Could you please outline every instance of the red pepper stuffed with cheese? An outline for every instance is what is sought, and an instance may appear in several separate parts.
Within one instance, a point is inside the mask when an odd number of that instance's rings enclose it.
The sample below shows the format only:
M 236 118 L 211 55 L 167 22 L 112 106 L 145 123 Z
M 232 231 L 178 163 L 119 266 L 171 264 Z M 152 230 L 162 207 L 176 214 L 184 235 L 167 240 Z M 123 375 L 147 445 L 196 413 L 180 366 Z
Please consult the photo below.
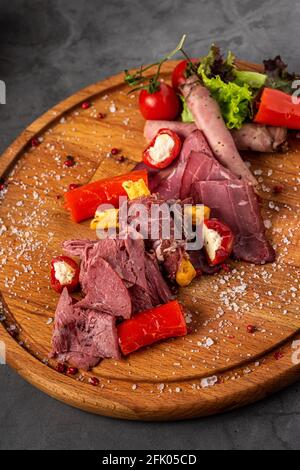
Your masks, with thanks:
M 167 128 L 165 129 L 160 129 L 155 137 L 144 151 L 143 154 L 143 160 L 145 164 L 152 168 L 156 168 L 161 169 L 168 167 L 178 156 L 180 152 L 182 146 L 180 137 L 173 131 Z

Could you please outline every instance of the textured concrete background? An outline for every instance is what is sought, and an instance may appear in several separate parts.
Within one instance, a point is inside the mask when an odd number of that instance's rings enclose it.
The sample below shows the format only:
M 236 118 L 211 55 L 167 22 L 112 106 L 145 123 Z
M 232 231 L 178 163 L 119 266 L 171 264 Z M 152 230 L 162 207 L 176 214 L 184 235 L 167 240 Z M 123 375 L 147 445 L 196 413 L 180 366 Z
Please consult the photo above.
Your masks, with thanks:
M 257 61 L 280 52 L 294 69 L 300 69 L 299 49 L 300 0 L 172 0 L 43 0 L 0 0 L 0 78 L 7 83 L 7 106 L 0 106 L 0 153 L 33 120 L 56 103 L 84 86 L 129 67 L 155 60 L 174 46 L 183 32 L 189 33 L 189 51 L 192 56 L 204 53 L 213 40 L 237 53 L 239 57 Z M 26 383 L 6 366 L 0 366 L 0 449 L 24 448 L 29 449 L 185 449 L 300 449 L 300 406 L 299 385 L 253 406 L 224 415 L 190 422 L 152 424 L 117 421 L 86 414 L 63 405 L 47 397 Z

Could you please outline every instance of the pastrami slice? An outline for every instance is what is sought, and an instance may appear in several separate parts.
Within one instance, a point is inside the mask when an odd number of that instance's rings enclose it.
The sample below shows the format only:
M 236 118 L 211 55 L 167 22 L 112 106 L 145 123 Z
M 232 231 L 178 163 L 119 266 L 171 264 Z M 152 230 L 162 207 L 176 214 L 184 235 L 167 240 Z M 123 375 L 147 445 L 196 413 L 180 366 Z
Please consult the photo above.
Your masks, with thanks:
M 116 318 L 108 314 L 102 313 L 97 311 L 81 309 L 73 300 L 66 288 L 62 293 L 56 310 L 53 336 L 52 339 L 52 349 L 51 356 L 61 362 L 67 362 L 72 365 L 87 370 L 97 365 L 102 358 L 120 358 L 120 353 L 118 343 L 117 333 L 115 324 Z
M 124 283 L 118 274 L 114 270 L 107 261 L 101 258 L 97 258 L 90 261 L 83 278 L 83 289 L 86 294 L 85 298 L 78 302 L 77 306 L 81 308 L 97 310 L 101 312 L 126 319 L 130 318 L 132 310 L 131 300 L 127 289 Z
M 195 183 L 193 187 L 193 198 L 195 203 L 202 203 L 208 206 L 212 209 L 212 216 L 217 218 L 228 225 L 234 233 L 235 237 L 233 252 L 235 258 L 257 264 L 261 264 L 275 261 L 275 251 L 266 238 L 265 234 L 265 230 L 256 194 L 251 186 L 245 182 L 239 180 L 225 181 L 208 181 Z
M 183 176 L 182 181 L 180 195 L 181 199 L 183 200 L 191 196 L 191 189 L 194 183 L 201 181 L 211 181 L 230 180 L 235 179 L 235 175 L 224 167 L 214 158 L 207 155 L 201 152 L 192 151 L 189 156 Z

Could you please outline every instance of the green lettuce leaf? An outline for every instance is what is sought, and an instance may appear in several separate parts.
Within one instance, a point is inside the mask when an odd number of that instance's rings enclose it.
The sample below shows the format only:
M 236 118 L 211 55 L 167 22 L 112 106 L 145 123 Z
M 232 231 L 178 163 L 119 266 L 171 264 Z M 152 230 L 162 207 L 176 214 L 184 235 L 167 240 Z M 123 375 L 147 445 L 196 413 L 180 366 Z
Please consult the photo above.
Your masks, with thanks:
M 181 121 L 187 123 L 194 122 L 194 118 L 192 114 L 187 105 L 186 101 L 184 97 L 180 95 L 181 100 L 183 105 L 183 107 L 181 115 Z
M 253 96 L 251 90 L 247 84 L 240 86 L 233 82 L 225 83 L 219 76 L 212 78 L 207 78 L 203 72 L 202 75 L 202 79 L 204 84 L 218 103 L 221 109 L 222 115 L 227 127 L 230 129 L 237 129 L 241 128 L 243 124 L 251 115 L 251 107 Z
M 211 94 L 216 100 L 220 107 L 224 121 L 229 129 L 237 129 L 241 128 L 244 122 L 252 117 L 253 102 L 258 91 L 264 86 L 267 79 L 266 75 L 254 72 L 242 71 L 238 71 L 235 64 L 235 56 L 230 50 L 224 59 L 219 47 L 213 44 L 207 56 L 202 59 L 197 72 L 205 87 L 208 88 Z M 194 120 L 186 104 L 183 98 L 182 122 L 192 122 Z
M 249 85 L 250 88 L 254 89 L 258 89 L 262 88 L 265 84 L 267 79 L 267 75 L 256 72 L 246 71 L 241 71 L 237 70 L 236 69 L 234 82 L 241 86 L 245 84 Z

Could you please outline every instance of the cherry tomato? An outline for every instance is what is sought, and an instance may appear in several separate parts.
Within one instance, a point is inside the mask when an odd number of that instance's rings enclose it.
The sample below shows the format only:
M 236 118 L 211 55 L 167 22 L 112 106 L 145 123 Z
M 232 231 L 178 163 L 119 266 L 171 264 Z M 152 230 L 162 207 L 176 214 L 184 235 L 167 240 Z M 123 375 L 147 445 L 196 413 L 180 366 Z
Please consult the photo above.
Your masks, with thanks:
M 184 84 L 186 80 L 186 73 L 187 65 L 189 61 L 188 60 L 184 60 L 180 62 L 179 62 L 175 68 L 174 69 L 172 75 L 172 84 L 173 88 L 176 92 L 177 93 L 181 93 L 180 86 Z M 191 59 L 192 63 L 196 63 L 200 61 L 197 59 Z
M 180 102 L 178 97 L 172 87 L 168 85 L 161 81 L 159 90 L 153 93 L 149 93 L 146 89 L 141 91 L 139 97 L 139 107 L 141 112 L 143 116 L 146 120 L 174 120 L 178 115 L 180 111 Z

